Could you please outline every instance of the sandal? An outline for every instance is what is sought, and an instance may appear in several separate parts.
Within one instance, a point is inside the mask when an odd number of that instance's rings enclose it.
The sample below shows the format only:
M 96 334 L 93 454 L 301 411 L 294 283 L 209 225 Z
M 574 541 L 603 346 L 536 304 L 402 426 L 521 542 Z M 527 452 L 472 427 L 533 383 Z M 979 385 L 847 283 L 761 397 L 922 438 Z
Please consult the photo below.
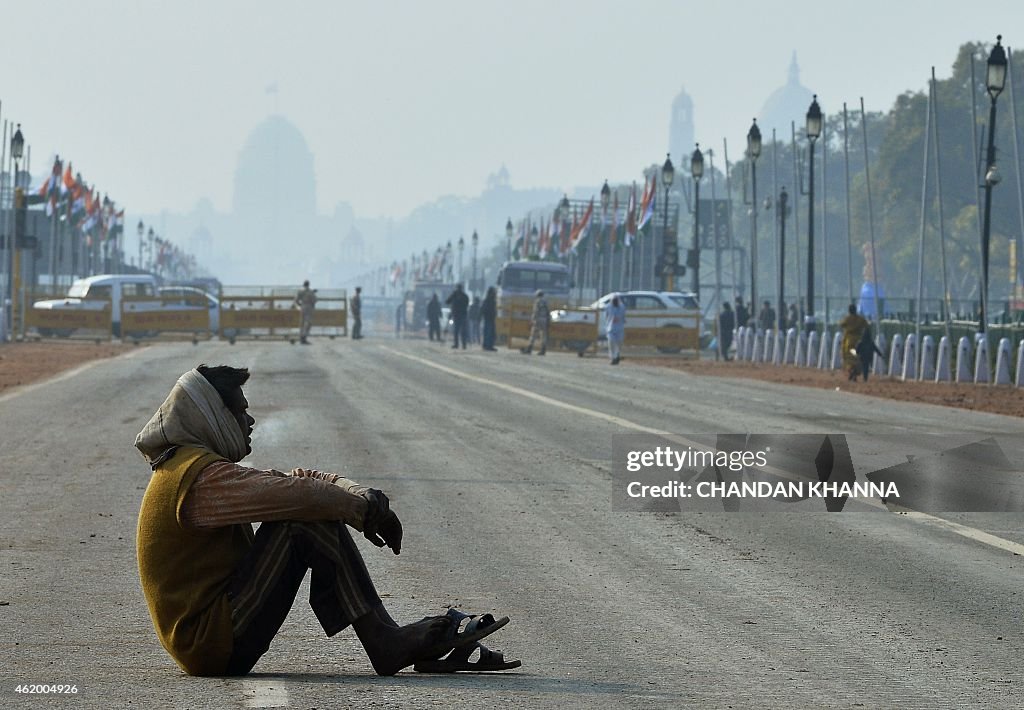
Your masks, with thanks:
M 489 649 L 478 642 L 474 642 L 452 650 L 444 659 L 419 661 L 414 666 L 415 672 L 428 673 L 483 672 L 510 670 L 521 666 L 521 660 L 505 661 L 502 652 Z M 471 654 L 479 649 L 479 658 L 474 662 L 469 661 Z
M 420 661 L 429 661 L 437 659 L 445 654 L 473 643 L 493 633 L 509 623 L 510 619 L 506 616 L 496 620 L 491 614 L 473 615 L 466 614 L 454 609 L 449 609 L 447 613 L 440 617 L 426 617 L 424 621 L 431 618 L 447 619 L 450 624 L 443 637 L 438 643 L 419 654 Z

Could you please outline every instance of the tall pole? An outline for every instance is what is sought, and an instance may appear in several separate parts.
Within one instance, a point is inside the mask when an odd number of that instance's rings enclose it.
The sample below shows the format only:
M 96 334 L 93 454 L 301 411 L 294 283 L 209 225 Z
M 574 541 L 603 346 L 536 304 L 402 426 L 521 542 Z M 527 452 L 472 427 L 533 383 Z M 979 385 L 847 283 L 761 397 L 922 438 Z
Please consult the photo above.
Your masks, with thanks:
M 933 130 L 933 140 L 935 179 L 935 184 L 938 212 L 938 220 L 942 277 L 942 299 L 944 314 L 945 333 L 950 342 L 952 342 L 951 326 L 952 322 L 951 305 L 950 301 L 951 297 L 948 284 L 948 272 L 944 225 L 943 195 L 942 191 L 941 176 L 940 129 L 938 118 L 938 94 L 934 68 L 933 66 L 931 84 L 932 88 L 931 97 L 931 110 Z
M 757 238 L 757 223 L 759 208 L 757 193 L 757 161 L 760 155 L 762 146 L 762 137 L 755 118 L 747 136 L 747 155 L 751 166 L 752 188 L 752 199 L 750 253 L 750 288 L 751 298 L 750 315 L 754 318 L 755 329 L 759 329 L 757 315 L 759 307 L 757 296 L 757 271 L 758 267 Z
M 845 197 L 848 268 L 848 287 L 850 304 L 854 303 L 855 298 L 853 273 L 852 230 L 852 212 L 850 198 L 850 174 L 848 133 L 849 133 L 847 104 L 843 103 L 843 124 L 844 128 L 843 137 L 845 184 Z
M 1013 295 L 1016 296 L 1016 288 L 1021 282 L 1019 265 L 1021 257 L 1024 253 L 1024 186 L 1021 179 L 1021 154 L 1019 145 L 1017 117 L 1013 83 L 1012 55 L 1008 50 L 1008 69 L 1009 103 L 1011 116 L 1014 156 L 1014 162 L 1017 191 L 1018 213 L 1020 224 L 1016 242 L 1017 266 L 1011 273 L 1011 281 L 1014 291 Z
M 984 214 L 982 234 L 982 281 L 981 316 L 979 320 L 979 333 L 984 334 L 987 328 L 989 269 L 992 188 L 1000 181 L 996 167 L 994 137 L 995 133 L 996 109 L 997 99 L 1004 87 L 1008 64 L 1005 52 L 1001 44 L 1001 35 L 999 35 L 987 61 L 986 86 L 991 99 L 986 160 Z
M 880 303 L 880 294 L 878 286 L 878 265 L 875 241 L 873 207 L 870 176 L 867 119 L 863 97 L 860 97 L 861 121 L 862 125 L 866 195 L 867 199 L 871 260 L 872 267 L 871 271 L 874 294 L 873 301 L 874 321 L 877 328 L 880 321 L 881 310 Z
M 784 330 L 784 323 L 786 323 L 785 303 L 784 299 L 785 269 L 785 229 L 788 210 L 788 195 L 784 185 L 779 195 L 777 206 L 777 210 L 779 217 L 779 261 L 778 310 L 777 315 L 779 330 Z
M 700 261 L 699 225 L 700 223 L 699 213 L 700 195 L 700 178 L 694 177 L 694 218 L 692 248 L 693 259 L 692 262 L 692 289 L 699 303 L 700 301 L 700 277 L 699 279 Z
M 929 89 L 923 145 L 924 160 L 923 165 L 921 192 L 920 225 L 918 256 L 917 295 L 915 313 L 915 340 L 919 343 L 921 338 L 920 329 L 923 309 L 924 279 L 924 257 L 927 210 L 927 192 L 931 143 L 931 124 L 934 83 L 929 83 Z
M 668 230 L 669 192 L 669 186 L 665 185 L 665 199 L 663 221 L 663 265 L 662 290 L 667 291 L 674 291 L 674 270 L 669 272 L 670 266 L 675 267 L 671 262 L 669 246 L 670 236 Z
M 987 134 L 986 167 L 984 182 L 984 205 L 981 246 L 982 267 L 981 282 L 981 305 L 978 332 L 984 334 L 987 328 L 988 303 L 989 266 L 990 246 L 992 189 L 999 181 L 995 169 L 995 147 L 994 143 L 996 112 L 996 97 L 992 95 L 990 103 L 990 111 Z
M 809 144 L 809 174 L 808 209 L 807 282 L 807 295 L 805 325 L 808 331 L 814 330 L 814 204 L 814 183 L 815 175 L 814 171 L 815 141 L 811 140 Z

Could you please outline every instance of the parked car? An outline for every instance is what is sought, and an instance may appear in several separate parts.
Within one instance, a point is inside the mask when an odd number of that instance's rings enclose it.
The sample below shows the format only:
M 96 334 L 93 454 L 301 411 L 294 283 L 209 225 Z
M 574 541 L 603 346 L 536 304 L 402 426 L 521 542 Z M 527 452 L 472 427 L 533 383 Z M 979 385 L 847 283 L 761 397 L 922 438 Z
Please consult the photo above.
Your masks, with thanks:
M 598 325 L 598 341 L 606 341 L 606 326 L 604 320 L 604 309 L 616 294 L 625 304 L 627 313 L 626 322 L 627 337 L 631 327 L 681 328 L 693 326 L 695 316 L 700 320 L 700 308 L 695 294 L 686 292 L 646 291 L 626 291 L 606 294 L 585 308 L 573 311 L 562 309 L 552 311 L 552 322 L 583 323 L 596 321 Z M 565 344 L 568 348 L 583 352 L 593 343 L 573 341 Z M 629 317 L 630 313 L 651 316 L 640 319 Z M 676 348 L 658 348 L 663 352 L 679 352 Z
M 37 301 L 32 306 L 36 309 L 50 309 L 101 310 L 109 305 L 111 311 L 113 334 L 120 337 L 120 318 L 122 297 L 155 297 L 157 288 L 157 281 L 154 276 L 147 274 L 100 275 L 79 279 L 73 282 L 65 298 Z M 73 333 L 73 329 L 52 330 L 48 328 L 39 328 L 40 335 L 66 337 Z
M 220 304 L 217 298 L 199 288 L 183 286 L 159 287 L 158 292 L 161 297 L 163 307 L 179 309 L 206 308 L 209 312 L 210 331 L 215 334 L 219 331 L 219 320 Z

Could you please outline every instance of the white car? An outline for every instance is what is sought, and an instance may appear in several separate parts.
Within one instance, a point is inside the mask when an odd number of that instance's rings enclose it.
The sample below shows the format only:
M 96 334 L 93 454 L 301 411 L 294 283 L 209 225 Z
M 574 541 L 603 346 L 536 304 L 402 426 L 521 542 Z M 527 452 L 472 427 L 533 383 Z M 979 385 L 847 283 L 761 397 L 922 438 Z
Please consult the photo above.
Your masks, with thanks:
M 114 335 L 120 336 L 121 298 L 142 297 L 152 297 L 156 295 L 157 282 L 154 276 L 147 274 L 119 275 L 108 274 L 88 277 L 74 281 L 65 298 L 37 301 L 33 305 L 33 309 L 46 310 L 100 310 L 110 308 Z M 72 328 L 55 330 L 39 328 L 40 335 L 55 335 L 66 337 L 75 331 Z
M 695 315 L 699 321 L 700 315 L 700 308 L 695 294 L 684 292 L 646 291 L 626 291 L 606 294 L 585 308 L 574 311 L 560 309 L 552 312 L 552 322 L 578 323 L 598 321 L 598 341 L 606 340 L 606 326 L 604 320 L 604 309 L 614 296 L 618 295 L 625 305 L 627 314 L 626 321 L 626 331 L 633 327 L 667 327 L 672 328 L 693 327 Z M 566 343 L 566 347 L 580 351 L 585 350 L 591 343 Z M 630 319 L 630 314 L 646 316 L 641 319 L 636 318 Z M 672 349 L 658 348 L 666 352 L 672 352 Z

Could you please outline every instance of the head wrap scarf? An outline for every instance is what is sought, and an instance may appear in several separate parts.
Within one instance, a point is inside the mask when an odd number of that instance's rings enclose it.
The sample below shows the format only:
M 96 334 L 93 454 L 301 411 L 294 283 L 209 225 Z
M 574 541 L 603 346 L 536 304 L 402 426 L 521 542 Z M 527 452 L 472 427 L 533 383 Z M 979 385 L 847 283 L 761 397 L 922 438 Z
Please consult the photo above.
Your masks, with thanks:
M 190 446 L 204 449 L 234 462 L 242 460 L 247 452 L 246 439 L 236 419 L 224 403 L 219 393 L 198 370 L 193 369 L 180 377 L 161 406 L 136 437 L 135 446 L 153 469 L 172 455 L 179 446 Z

